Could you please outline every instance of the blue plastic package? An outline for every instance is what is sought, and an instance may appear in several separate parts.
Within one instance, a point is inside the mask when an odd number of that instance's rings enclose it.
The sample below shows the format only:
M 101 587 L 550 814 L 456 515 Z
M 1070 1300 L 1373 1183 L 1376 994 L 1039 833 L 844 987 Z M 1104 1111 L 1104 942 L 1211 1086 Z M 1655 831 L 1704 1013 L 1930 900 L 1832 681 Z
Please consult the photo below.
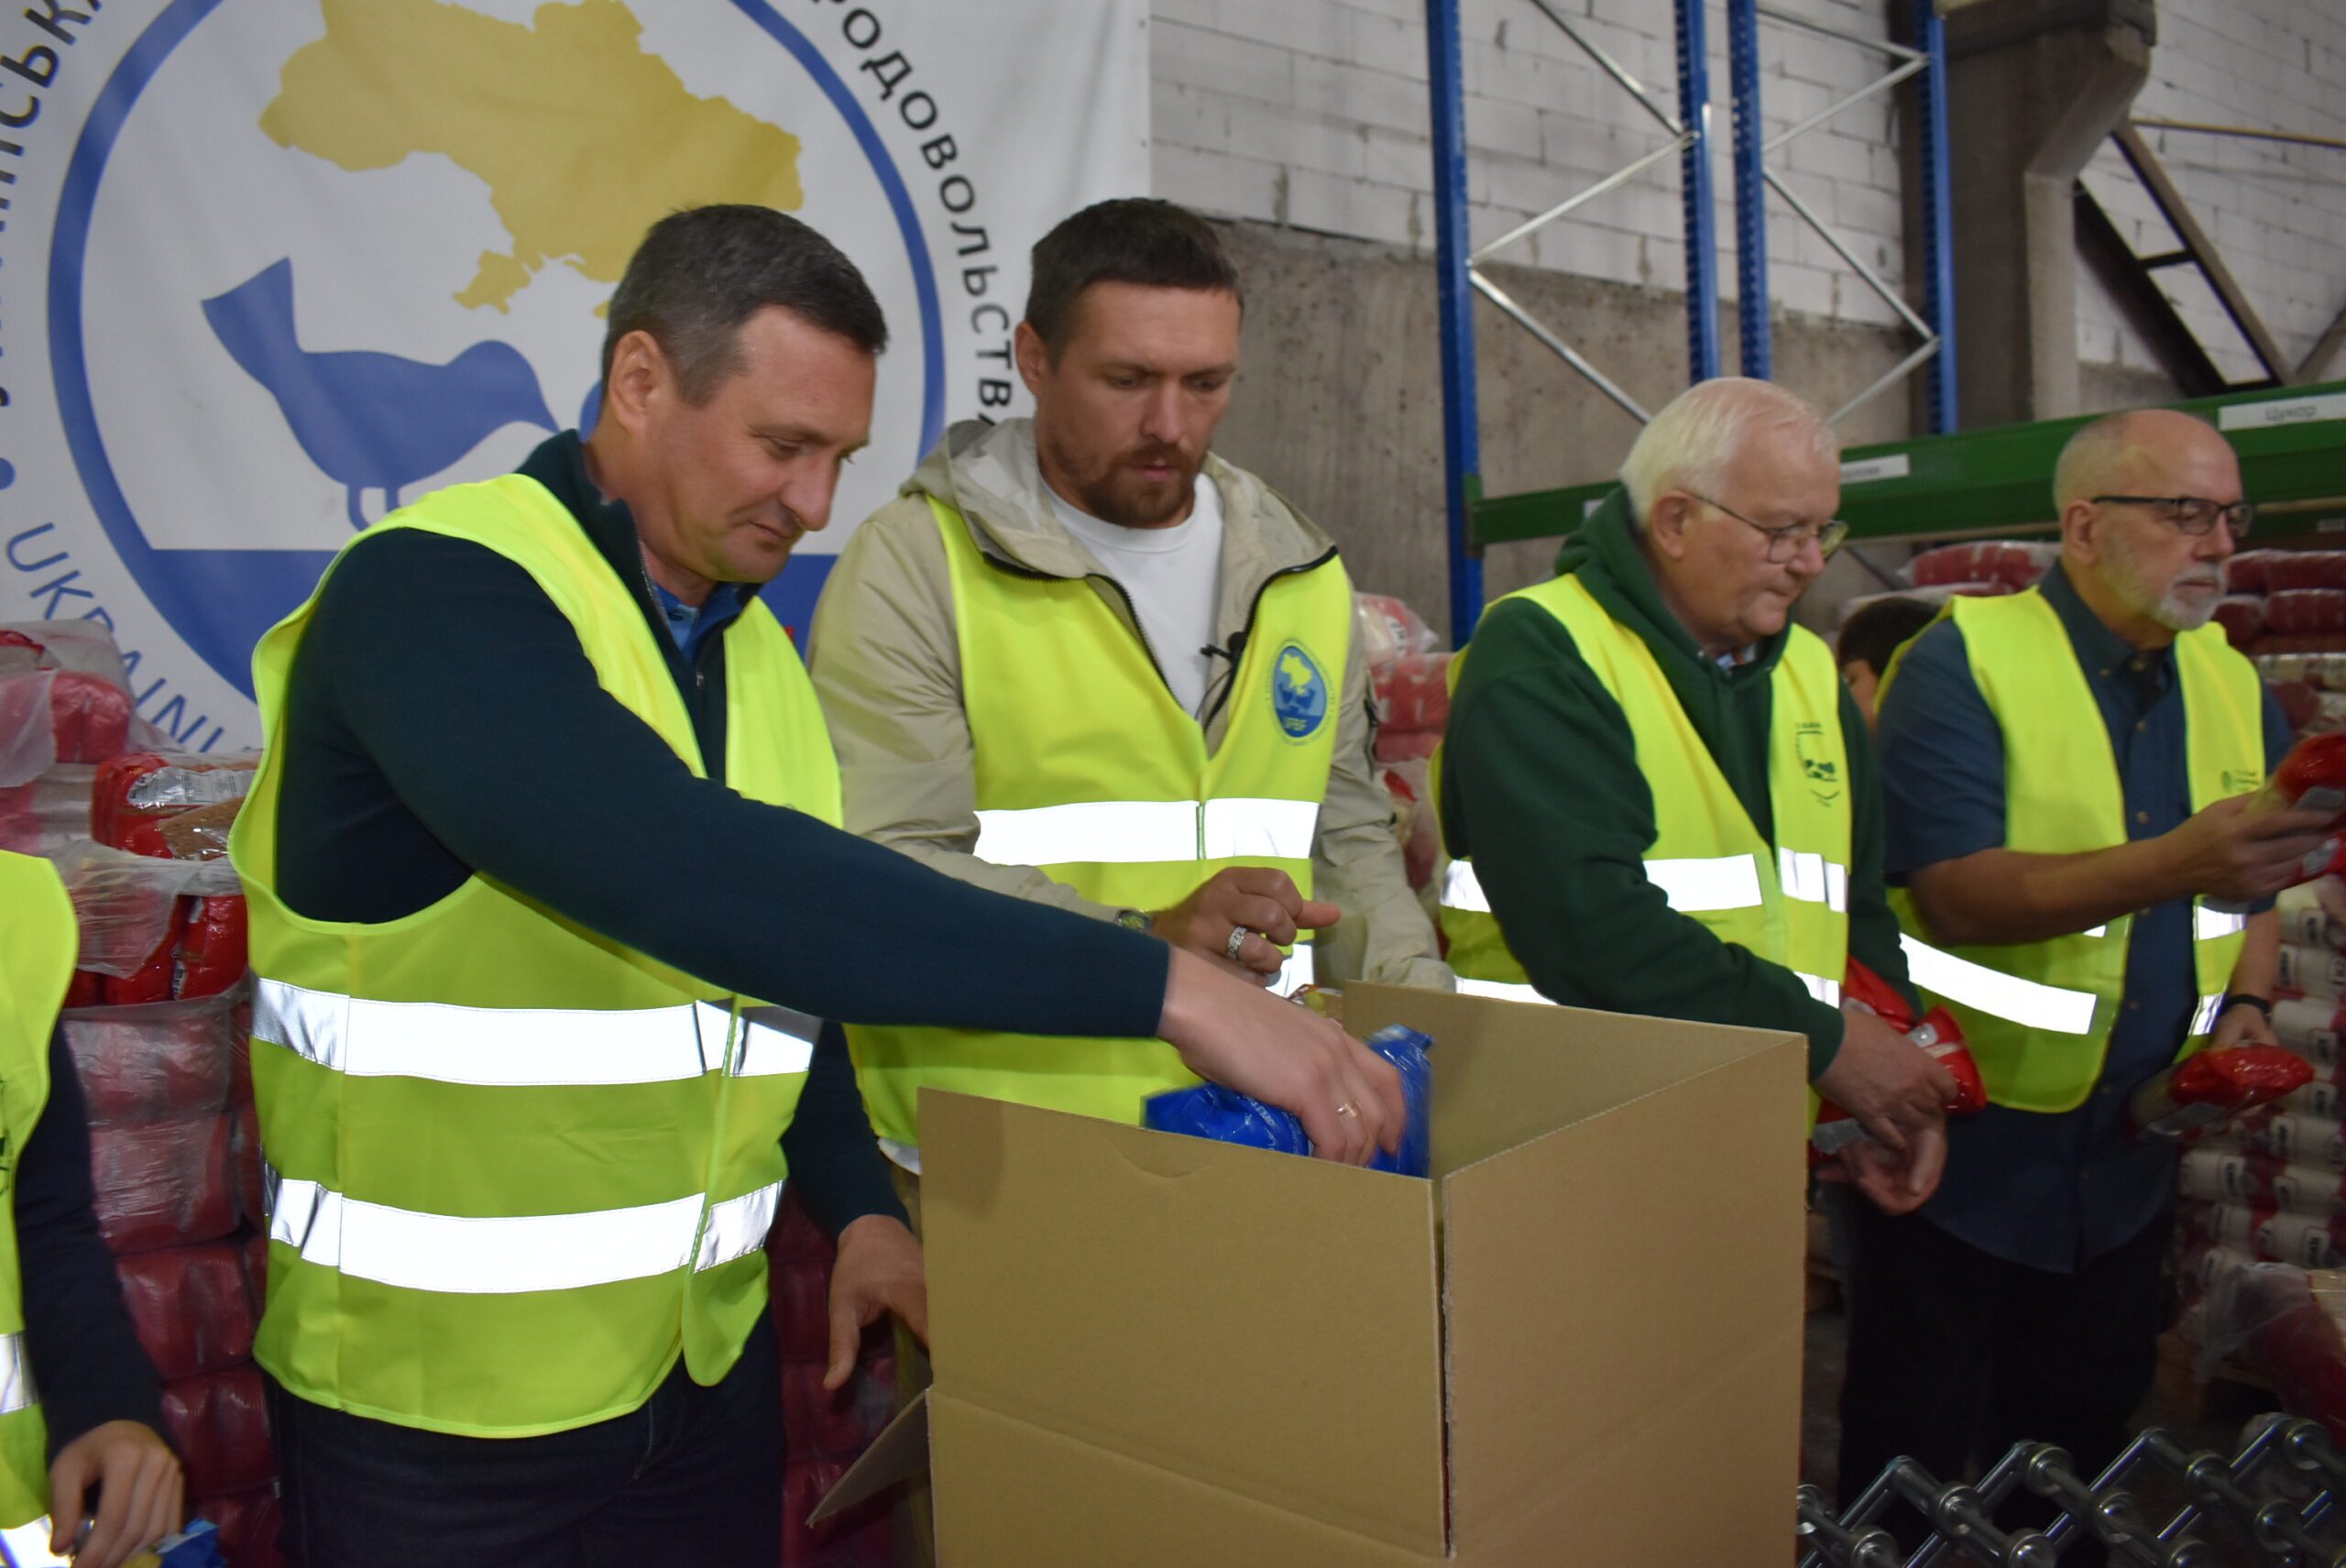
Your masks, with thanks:
M 1143 1124 L 1147 1128 L 1306 1156 L 1311 1152 L 1310 1142 L 1297 1116 L 1218 1084 L 1207 1083 L 1158 1094 L 1145 1100 Z M 1431 1037 L 1396 1024 L 1376 1032 L 1365 1044 L 1394 1064 L 1401 1077 L 1409 1123 L 1398 1156 L 1378 1151 L 1367 1168 L 1422 1178 L 1430 1174 Z

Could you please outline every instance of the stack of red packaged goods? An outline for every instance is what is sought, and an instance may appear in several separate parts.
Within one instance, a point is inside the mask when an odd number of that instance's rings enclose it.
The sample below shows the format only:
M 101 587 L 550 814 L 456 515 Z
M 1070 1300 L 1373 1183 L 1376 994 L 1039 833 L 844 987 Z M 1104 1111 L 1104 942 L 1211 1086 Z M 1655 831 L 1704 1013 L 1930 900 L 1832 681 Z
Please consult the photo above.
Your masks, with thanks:
M 2324 1280 L 2346 1264 L 2346 1128 L 2340 1121 L 2346 1097 L 2346 1058 L 2340 1039 L 2346 1027 L 2346 883 L 2329 874 L 2281 894 L 2282 962 L 2272 1025 L 2282 1046 L 2306 1065 L 2301 1083 L 2286 1097 L 2193 1139 L 2183 1157 L 2179 1182 L 2178 1232 L 2187 1335 L 2198 1346 L 2203 1376 L 2227 1365 L 2283 1388 L 2293 1410 L 2323 1421 L 2346 1440 L 2346 1337 L 2321 1302 L 2346 1303 Z
M 160 745 L 164 737 L 137 715 L 123 659 L 104 629 L 93 621 L 0 624 L 0 849 L 26 854 L 52 854 L 89 834 L 89 806 L 94 766 L 131 750 Z
M 2234 554 L 2227 566 L 2227 592 L 2217 607 L 2216 619 L 2224 626 L 2234 646 L 2257 656 L 2346 652 L 2346 551 L 2255 550 Z
M 1431 762 L 1442 736 L 1449 705 L 1448 677 L 1452 653 L 1440 650 L 1440 637 L 1413 609 L 1393 596 L 1355 594 L 1356 627 L 1379 718 L 1375 751 L 1380 778 L 1394 805 L 1409 882 L 1423 897 L 1430 898 L 1441 841 L 1431 801 Z
M 822 1387 L 828 1354 L 828 1280 L 834 1248 L 799 1206 L 795 1190 L 787 1188 L 767 1246 L 779 1354 L 786 1451 L 784 1482 L 784 1568 L 883 1568 L 893 1561 L 893 1536 L 888 1497 L 878 1497 L 815 1526 L 806 1521 L 814 1508 L 894 1415 L 896 1372 L 889 1319 L 868 1330 L 859 1366 L 848 1385 L 835 1393 Z
M 1911 587 L 1849 598 L 1839 609 L 1840 624 L 1866 607 L 1885 598 L 1904 598 L 1938 606 L 1956 597 L 1998 597 L 2019 592 L 2035 584 L 2058 557 L 2059 546 L 2054 543 L 1988 541 L 1945 545 L 1918 553 L 1903 573 Z
M 249 1019 L 244 903 L 225 853 L 226 829 L 251 781 L 254 760 L 142 751 L 90 760 L 84 836 L 49 849 L 71 893 L 82 930 L 81 959 L 61 1025 L 88 1102 L 97 1223 L 116 1260 L 133 1324 L 162 1379 L 165 1430 L 185 1466 L 191 1515 L 214 1520 L 234 1568 L 273 1568 L 278 1563 L 273 1457 L 264 1415 L 261 1376 L 250 1357 L 266 1278 L 261 1166 L 246 1038 Z

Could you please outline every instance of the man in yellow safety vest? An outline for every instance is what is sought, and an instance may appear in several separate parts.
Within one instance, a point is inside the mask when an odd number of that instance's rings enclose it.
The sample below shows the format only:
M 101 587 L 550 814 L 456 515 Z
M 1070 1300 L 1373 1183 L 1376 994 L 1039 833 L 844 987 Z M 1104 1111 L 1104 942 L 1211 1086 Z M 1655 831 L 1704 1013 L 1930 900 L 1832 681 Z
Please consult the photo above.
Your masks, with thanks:
M 2287 725 L 2252 666 L 2209 620 L 2233 547 L 2253 520 L 2234 453 L 2215 428 L 2180 412 L 2147 410 L 2086 422 L 2060 453 L 2050 496 L 2061 522 L 2061 559 L 2034 590 L 2001 598 L 1958 598 L 1892 663 L 1880 707 L 1889 867 L 1917 986 L 1957 1014 L 1978 1062 L 1991 1107 L 1952 1129 L 1945 1183 L 1920 1214 L 1896 1219 L 1852 1211 L 1851 1333 L 1840 1475 L 1848 1492 L 1902 1453 L 1947 1476 L 2023 1438 L 2062 1444 L 2088 1475 L 2115 1455 L 2153 1373 L 2177 1161 L 2172 1146 L 2129 1136 L 2127 1097 L 2181 1055 L 2204 1045 L 2266 1042 L 2279 930 L 2268 901 L 2321 841 L 2319 815 L 2242 809 L 2288 745 Z
M 974 889 L 839 831 L 839 781 L 814 696 L 786 633 L 756 595 L 828 515 L 842 462 L 866 442 L 885 321 L 853 264 L 805 224 L 764 208 L 714 205 L 663 218 L 636 251 L 609 305 L 598 422 L 541 444 L 515 475 L 431 494 L 357 537 L 254 657 L 268 753 L 233 839 L 251 905 L 254 1090 L 273 1180 L 268 1305 L 255 1353 L 270 1377 L 290 1546 L 307 1563 L 774 1563 L 780 1551 L 782 1431 L 762 1246 L 786 1178 L 839 1246 L 830 1291 L 831 1387 L 850 1372 L 860 1329 L 885 1310 L 925 1329 L 921 1262 L 861 1108 L 838 1021 L 1159 1036 L 1191 1066 L 1296 1110 L 1330 1153 L 1360 1161 L 1400 1131 L 1398 1080 L 1342 1033 L 1147 937 Z
M 1556 577 L 1495 604 L 1453 670 L 1453 700 L 1437 774 L 1446 848 L 1441 915 L 1462 989 L 1619 1011 L 1787 1029 L 1808 1038 L 1811 1083 L 1876 1135 L 1844 1153 L 1845 1168 L 1880 1205 L 1907 1210 L 1928 1196 L 1944 1153 L 1945 1072 L 1872 1013 L 1840 1006 L 1841 981 L 1852 956 L 1902 988 L 1906 972 L 1880 875 L 1880 815 L 1866 729 L 1822 641 L 1790 621 L 1792 608 L 1839 540 L 1837 443 L 1821 417 L 1800 399 L 1763 382 L 1729 378 L 1698 384 L 1661 411 L 1639 435 L 1622 467 L 1623 485 L 1565 545 Z
M 1365 663 L 1353 643 L 1352 590 L 1333 542 L 1258 478 L 1209 453 L 1238 370 L 1241 280 L 1211 225 L 1171 203 L 1137 199 L 1102 202 L 1063 221 L 1035 247 L 1031 297 L 1014 339 L 1035 418 L 960 424 L 845 548 L 816 617 L 812 673 L 843 764 L 847 826 L 967 882 L 1146 930 L 1286 993 L 1311 979 L 1449 986 L 1431 925 L 1408 886 L 1389 803 L 1373 773 Z M 917 1171 L 917 1091 L 926 1084 L 1133 1122 L 1146 1095 L 1195 1081 L 1173 1052 L 1149 1038 L 1069 1039 L 859 1027 L 849 1032 L 875 1128 L 900 1166 Z

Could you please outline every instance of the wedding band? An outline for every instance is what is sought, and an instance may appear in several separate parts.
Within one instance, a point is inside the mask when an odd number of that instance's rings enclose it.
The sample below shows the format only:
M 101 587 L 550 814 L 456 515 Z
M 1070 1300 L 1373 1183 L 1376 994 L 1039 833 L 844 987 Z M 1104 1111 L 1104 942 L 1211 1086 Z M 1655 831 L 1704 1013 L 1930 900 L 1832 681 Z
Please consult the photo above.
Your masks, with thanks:
M 1340 1116 L 1346 1117 L 1357 1117 L 1358 1113 L 1356 1108 L 1349 1101 L 1339 1104 L 1335 1109 L 1335 1113 Z
M 1249 928 L 1243 926 L 1234 926 L 1225 944 L 1225 957 L 1233 962 L 1238 961 L 1241 949 L 1246 938 L 1250 934 Z

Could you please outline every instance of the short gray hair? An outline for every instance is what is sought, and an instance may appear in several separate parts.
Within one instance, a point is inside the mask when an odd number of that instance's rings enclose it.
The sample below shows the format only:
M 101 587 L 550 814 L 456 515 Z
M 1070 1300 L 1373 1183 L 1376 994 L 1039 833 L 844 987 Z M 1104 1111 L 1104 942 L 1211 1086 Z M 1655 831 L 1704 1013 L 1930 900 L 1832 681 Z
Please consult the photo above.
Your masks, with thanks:
M 1698 383 L 1672 400 L 1646 424 L 1623 463 L 1618 475 L 1628 492 L 1637 525 L 1642 527 L 1656 499 L 1672 488 L 1714 491 L 1746 437 L 1762 426 L 1785 425 L 1800 431 L 1822 458 L 1838 459 L 1839 439 L 1816 408 L 1803 398 L 1770 382 L 1742 378 L 1718 378 Z

